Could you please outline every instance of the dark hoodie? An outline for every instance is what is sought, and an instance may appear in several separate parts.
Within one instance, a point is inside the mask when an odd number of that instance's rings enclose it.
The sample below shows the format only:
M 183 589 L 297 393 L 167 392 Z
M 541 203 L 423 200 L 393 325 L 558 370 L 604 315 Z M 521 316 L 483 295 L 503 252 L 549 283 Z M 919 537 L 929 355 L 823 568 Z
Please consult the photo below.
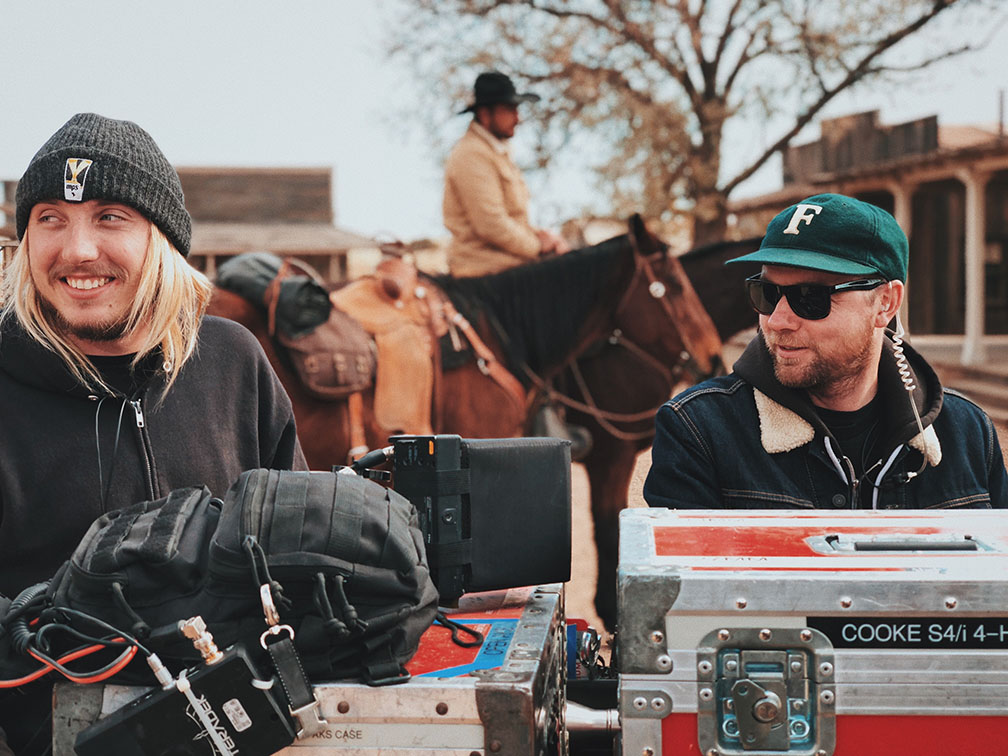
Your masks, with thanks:
M 306 469 L 306 464 L 298 442 L 291 403 L 255 338 L 238 324 L 209 316 L 201 323 L 197 351 L 187 362 L 162 402 L 164 374 L 157 370 L 149 370 L 132 396 L 98 394 L 77 382 L 59 357 L 28 337 L 13 317 L 7 317 L 0 328 L 0 593 L 12 598 L 25 587 L 50 577 L 70 554 L 93 520 L 104 512 L 163 496 L 175 488 L 204 484 L 221 497 L 240 472 L 251 468 Z
M 119 364 L 108 374 L 119 391 L 107 395 L 87 389 L 75 380 L 59 357 L 29 338 L 12 316 L 0 323 L 0 593 L 12 598 L 22 589 L 52 576 L 72 552 L 92 521 L 104 512 L 165 495 L 172 489 L 204 484 L 221 497 L 242 471 L 253 468 L 308 469 L 296 435 L 291 403 L 256 339 L 238 323 L 207 316 L 201 324 L 196 352 L 187 362 L 162 402 L 164 376 L 156 356 L 144 361 L 134 377 Z M 4 753 L 4 733 L 17 756 L 44 754 L 51 739 L 48 718 L 53 674 L 28 685 L 0 691 L 0 756 Z
M 921 435 L 912 412 L 891 341 L 886 339 L 879 368 L 879 406 L 882 410 L 880 459 L 867 461 L 868 473 L 858 479 L 837 442 L 817 414 L 806 393 L 780 384 L 774 376 L 771 358 L 760 335 L 755 338 L 734 366 L 734 373 L 698 384 L 669 401 L 658 411 L 651 467 L 643 492 L 649 505 L 673 508 L 971 508 L 1008 507 L 1008 486 L 1001 450 L 993 424 L 979 407 L 955 392 L 943 388 L 930 365 L 909 346 L 904 345 L 910 376 L 916 386 L 913 395 L 925 430 Z

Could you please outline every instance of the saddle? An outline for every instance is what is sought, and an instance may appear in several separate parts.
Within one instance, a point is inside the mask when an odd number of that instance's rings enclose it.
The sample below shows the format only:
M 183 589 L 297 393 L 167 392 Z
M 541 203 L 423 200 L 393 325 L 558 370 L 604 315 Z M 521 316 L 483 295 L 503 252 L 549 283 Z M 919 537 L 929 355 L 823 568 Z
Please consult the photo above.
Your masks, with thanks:
M 376 341 L 379 356 L 374 395 L 374 414 L 377 423 L 385 430 L 425 436 L 441 423 L 431 419 L 440 417 L 440 377 L 443 371 L 474 359 L 484 374 L 504 389 L 511 402 L 521 410 L 525 409 L 525 391 L 520 382 L 505 368 L 441 290 L 420 278 L 411 260 L 402 256 L 402 250 L 383 247 L 383 251 L 396 256 L 387 257 L 377 266 L 374 274 L 357 280 L 329 295 L 334 306 L 358 320 Z M 351 438 L 363 435 L 352 427 Z M 355 421 L 351 410 L 351 427 Z
M 390 432 L 426 435 L 432 434 L 432 407 L 436 369 L 440 366 L 438 339 L 449 331 L 442 300 L 438 293 L 419 285 L 416 268 L 401 258 L 386 258 L 378 265 L 374 274 L 356 280 L 329 294 L 334 308 L 356 320 L 374 340 L 379 355 L 374 384 L 374 414 L 377 424 Z
M 217 284 L 265 308 L 270 335 L 307 390 L 321 399 L 347 399 L 351 460 L 367 451 L 362 392 L 374 386 L 373 409 L 375 423 L 390 434 L 431 435 L 440 411 L 439 380 L 443 366 L 442 343 L 447 341 L 449 355 L 474 354 L 482 371 L 505 389 L 511 400 L 524 409 L 525 392 L 519 381 L 504 368 L 471 326 L 439 289 L 420 280 L 416 267 L 397 248 L 383 247 L 387 255 L 373 273 L 326 294 L 313 270 L 299 261 L 280 258 L 269 253 L 247 253 L 233 258 L 218 269 Z M 321 290 L 325 303 L 317 301 Z

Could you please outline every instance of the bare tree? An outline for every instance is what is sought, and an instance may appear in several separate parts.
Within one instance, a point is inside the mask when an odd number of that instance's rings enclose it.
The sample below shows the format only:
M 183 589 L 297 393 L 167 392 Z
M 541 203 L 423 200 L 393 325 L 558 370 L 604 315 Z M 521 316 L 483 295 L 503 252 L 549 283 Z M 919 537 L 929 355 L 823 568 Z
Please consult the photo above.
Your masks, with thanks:
M 544 96 L 537 110 L 537 160 L 541 166 L 574 143 L 580 157 L 596 171 L 615 211 L 640 210 L 652 217 L 666 217 L 677 209 L 694 214 L 696 244 L 724 237 L 727 201 L 732 191 L 790 143 L 840 93 L 868 82 L 889 81 L 983 45 L 983 39 L 969 23 L 991 27 L 1004 20 L 1005 9 L 992 0 L 400 0 L 405 12 L 393 26 L 395 54 L 407 58 L 425 92 L 427 113 L 443 111 L 444 102 L 464 102 L 476 70 L 502 69 Z M 725 175 L 726 127 L 735 122 L 764 131 L 764 141 L 732 175 Z M 930 38 L 914 52 L 904 52 L 910 38 Z

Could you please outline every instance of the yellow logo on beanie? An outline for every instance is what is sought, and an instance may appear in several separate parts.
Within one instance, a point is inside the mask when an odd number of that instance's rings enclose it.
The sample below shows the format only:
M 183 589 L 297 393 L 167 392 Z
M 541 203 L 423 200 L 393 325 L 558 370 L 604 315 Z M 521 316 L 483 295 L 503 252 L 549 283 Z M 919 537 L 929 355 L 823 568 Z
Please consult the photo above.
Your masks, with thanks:
M 67 201 L 82 201 L 85 181 L 90 167 L 94 161 L 80 158 L 69 158 L 66 160 L 64 180 L 64 196 Z

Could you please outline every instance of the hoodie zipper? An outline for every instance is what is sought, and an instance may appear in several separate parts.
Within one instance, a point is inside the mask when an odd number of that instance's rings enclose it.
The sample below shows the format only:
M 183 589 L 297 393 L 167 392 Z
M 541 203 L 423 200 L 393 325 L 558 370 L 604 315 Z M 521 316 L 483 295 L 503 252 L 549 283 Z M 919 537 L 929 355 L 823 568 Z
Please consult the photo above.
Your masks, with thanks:
M 149 497 L 152 500 L 156 498 L 153 470 L 153 454 L 151 449 L 148 435 L 146 431 L 146 423 L 142 403 L 143 393 L 135 399 L 127 399 L 135 414 L 136 425 L 140 439 L 140 447 L 146 484 Z

